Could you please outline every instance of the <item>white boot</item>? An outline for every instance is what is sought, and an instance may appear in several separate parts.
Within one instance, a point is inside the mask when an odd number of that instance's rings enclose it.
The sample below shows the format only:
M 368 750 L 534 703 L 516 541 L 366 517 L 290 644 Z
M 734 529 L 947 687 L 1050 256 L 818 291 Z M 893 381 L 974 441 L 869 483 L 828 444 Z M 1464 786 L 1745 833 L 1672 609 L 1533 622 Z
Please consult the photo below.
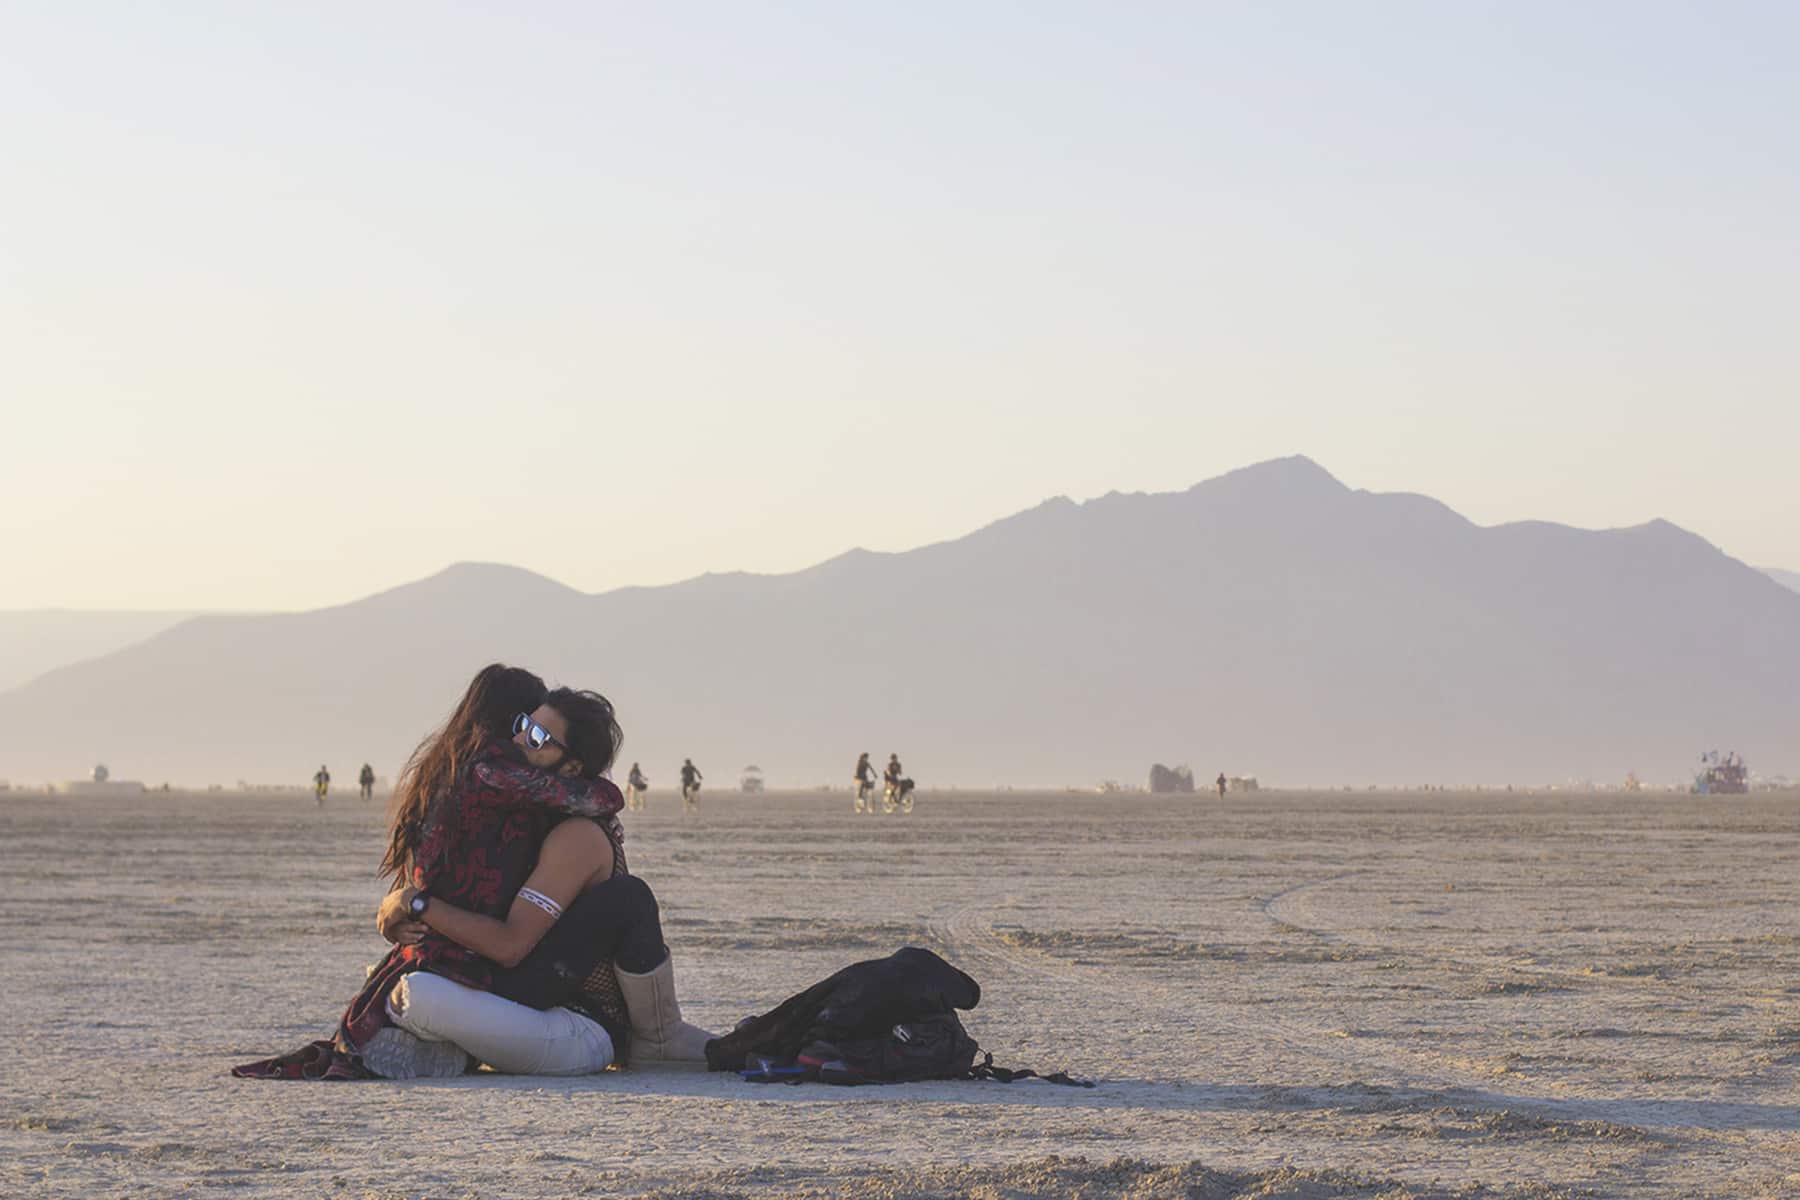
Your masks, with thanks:
M 701 1066 L 706 1065 L 705 1046 L 715 1035 L 683 1020 L 675 991 L 672 956 L 666 954 L 660 966 L 645 974 L 635 974 L 614 968 L 629 1015 L 632 1034 L 628 1050 L 628 1066 L 670 1065 Z

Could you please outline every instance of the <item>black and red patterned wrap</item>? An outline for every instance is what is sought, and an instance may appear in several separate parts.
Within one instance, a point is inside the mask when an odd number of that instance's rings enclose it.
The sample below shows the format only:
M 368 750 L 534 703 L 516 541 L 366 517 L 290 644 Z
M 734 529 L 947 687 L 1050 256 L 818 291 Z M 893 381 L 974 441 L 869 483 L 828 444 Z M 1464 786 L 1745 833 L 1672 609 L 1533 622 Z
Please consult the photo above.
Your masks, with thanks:
M 554 775 L 527 764 L 513 743 L 496 740 L 483 747 L 452 792 L 431 806 L 413 867 L 413 884 L 461 909 L 502 920 L 535 865 L 544 839 L 554 826 L 571 815 L 595 819 L 606 831 L 614 847 L 614 876 L 628 871 L 616 815 L 623 806 L 623 795 L 610 780 Z M 348 1007 L 333 1038 L 290 1053 L 233 1068 L 234 1076 L 258 1078 L 356 1079 L 372 1077 L 359 1058 L 360 1048 L 387 1023 L 386 1001 L 397 980 L 413 971 L 426 970 L 480 990 L 490 989 L 497 967 L 490 960 L 432 931 L 415 945 L 392 948 Z M 623 1024 L 622 1002 L 613 1017 Z

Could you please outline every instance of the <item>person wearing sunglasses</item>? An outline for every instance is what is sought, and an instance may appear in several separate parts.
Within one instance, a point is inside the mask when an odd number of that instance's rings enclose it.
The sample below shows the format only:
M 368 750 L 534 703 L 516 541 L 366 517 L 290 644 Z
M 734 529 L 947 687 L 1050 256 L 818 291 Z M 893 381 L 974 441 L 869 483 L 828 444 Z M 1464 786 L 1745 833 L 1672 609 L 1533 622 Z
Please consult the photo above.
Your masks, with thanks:
M 711 1033 L 683 1020 L 675 990 L 672 958 L 662 937 L 657 900 L 646 883 L 615 868 L 618 858 L 595 822 L 570 819 L 557 826 L 545 840 L 537 865 L 503 920 L 472 912 L 416 888 L 402 889 L 385 901 L 378 919 L 384 936 L 404 946 L 435 932 L 479 953 L 503 968 L 485 991 L 432 975 L 408 975 L 387 1000 L 389 1015 L 400 1028 L 431 1044 L 461 1049 L 498 1071 L 526 1074 L 585 1074 L 604 1069 L 618 1057 L 637 1067 L 652 1064 L 703 1065 Z M 514 740 L 533 767 L 575 774 L 582 769 L 581 716 L 587 694 L 558 689 L 532 713 L 520 713 L 513 722 Z M 456 1055 L 443 1063 L 422 1052 L 415 1070 L 461 1073 Z M 611 995 L 621 998 L 629 1024 L 609 1019 Z
M 602 776 L 621 738 L 610 704 L 594 693 L 546 692 L 543 681 L 528 671 L 493 664 L 476 675 L 445 727 L 419 745 L 401 777 L 383 872 L 472 913 L 496 919 L 508 913 L 551 831 L 571 815 L 592 818 L 579 824 L 599 831 L 609 845 L 608 873 L 625 871 L 615 816 L 623 802 L 617 788 Z M 374 970 L 345 1013 L 334 1037 L 283 1055 L 234 1068 L 233 1075 L 258 1078 L 361 1078 L 441 1072 L 452 1054 L 427 1051 L 415 1036 L 395 1026 L 386 1007 L 389 995 L 404 976 L 424 970 L 480 990 L 490 987 L 496 968 L 482 953 L 434 932 L 408 945 L 397 945 Z M 523 709 L 549 737 L 523 731 L 523 746 L 504 738 Z M 554 717 L 544 708 L 554 698 Z
M 578 774 L 582 766 L 581 759 L 572 752 L 566 740 L 569 723 L 560 710 L 546 702 L 533 712 L 516 714 L 512 724 L 513 741 L 524 750 L 528 761 L 544 770 L 555 770 L 563 774 Z M 561 738 L 551 731 L 552 725 L 563 731 Z

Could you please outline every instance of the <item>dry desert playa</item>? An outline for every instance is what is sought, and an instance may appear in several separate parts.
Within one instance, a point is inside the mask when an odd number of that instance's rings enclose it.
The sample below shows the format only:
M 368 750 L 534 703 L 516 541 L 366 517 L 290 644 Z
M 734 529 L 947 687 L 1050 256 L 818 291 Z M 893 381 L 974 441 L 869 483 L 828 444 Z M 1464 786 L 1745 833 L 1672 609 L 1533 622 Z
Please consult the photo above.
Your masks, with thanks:
M 627 819 L 633 865 L 660 893 L 689 1017 L 720 1029 L 846 964 L 912 943 L 935 948 L 984 985 L 968 1028 L 1002 1062 L 1093 1076 L 1096 1090 L 961 1081 L 861 1089 L 755 1086 L 724 1075 L 619 1071 L 573 1080 L 473 1075 L 449 1082 L 322 1084 L 235 1081 L 227 1067 L 326 1034 L 382 947 L 373 931 L 382 813 L 352 796 L 150 794 L 131 798 L 0 796 L 0 968 L 7 1016 L 0 1046 L 0 1193 L 7 1196 L 686 1197 L 1430 1197 L 1800 1197 L 1800 796 L 1279 793 L 1204 798 L 927 791 L 912 816 L 855 816 L 845 793 L 706 794 L 694 818 L 665 790 Z

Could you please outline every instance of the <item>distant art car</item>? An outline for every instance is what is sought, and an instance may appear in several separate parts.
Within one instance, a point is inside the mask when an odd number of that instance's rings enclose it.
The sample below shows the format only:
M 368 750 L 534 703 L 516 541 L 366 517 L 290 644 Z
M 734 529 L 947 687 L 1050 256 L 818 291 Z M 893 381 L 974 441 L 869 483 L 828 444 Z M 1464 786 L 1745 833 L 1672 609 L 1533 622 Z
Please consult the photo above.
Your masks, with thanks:
M 1747 767 L 1742 757 L 1735 752 L 1728 753 L 1722 758 L 1716 750 L 1701 756 L 1702 770 L 1696 774 L 1691 791 L 1695 794 L 1745 794 L 1749 791 Z
M 755 765 L 749 765 L 744 768 L 739 781 L 740 791 L 749 794 L 757 794 L 765 791 L 765 783 L 762 773 L 761 768 Z
M 1156 794 L 1192 794 L 1195 790 L 1195 780 L 1193 770 L 1185 764 L 1171 768 L 1156 762 L 1149 770 L 1149 790 Z

